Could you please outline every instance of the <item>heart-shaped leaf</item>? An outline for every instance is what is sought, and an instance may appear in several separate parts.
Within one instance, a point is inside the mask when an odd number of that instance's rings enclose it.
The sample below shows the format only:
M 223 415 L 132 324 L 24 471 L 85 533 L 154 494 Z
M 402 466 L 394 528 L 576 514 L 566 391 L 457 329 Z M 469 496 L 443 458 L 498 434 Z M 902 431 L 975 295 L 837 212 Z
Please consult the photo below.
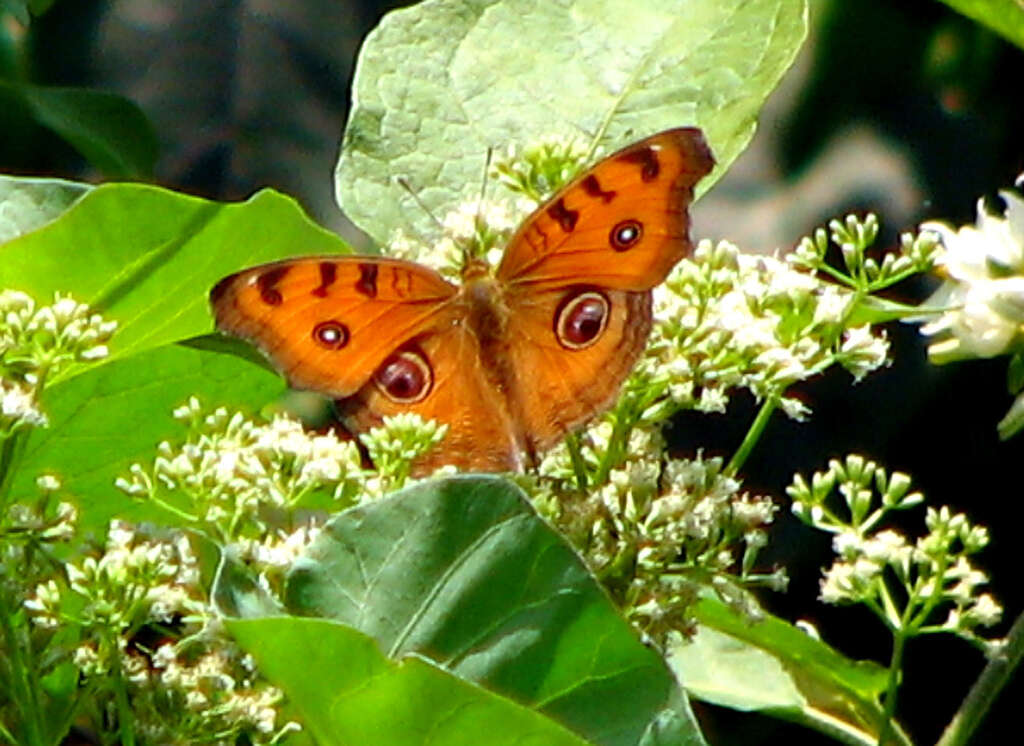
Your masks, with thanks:
M 402 176 L 432 211 L 440 216 L 479 192 L 488 147 L 503 151 L 509 144 L 527 145 L 548 137 L 579 140 L 593 155 L 600 149 L 609 152 L 660 130 L 685 124 L 703 127 L 722 173 L 749 142 L 760 106 L 791 63 L 806 33 L 806 3 L 801 0 L 635 0 L 629 4 L 607 0 L 430 0 L 389 14 L 368 37 L 361 51 L 354 84 L 353 104 L 336 173 L 338 202 L 349 217 L 381 244 L 397 229 L 416 237 L 436 235 L 436 225 L 396 179 Z M 702 193 L 716 180 L 714 175 L 698 186 Z

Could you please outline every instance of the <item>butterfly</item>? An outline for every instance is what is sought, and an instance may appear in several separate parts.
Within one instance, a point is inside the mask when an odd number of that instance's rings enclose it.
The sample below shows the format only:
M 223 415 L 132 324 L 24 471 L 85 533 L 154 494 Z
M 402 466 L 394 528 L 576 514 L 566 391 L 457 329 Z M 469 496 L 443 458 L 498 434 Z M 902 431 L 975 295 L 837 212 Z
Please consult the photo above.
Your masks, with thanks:
M 251 342 L 266 355 L 293 388 L 312 390 L 335 399 L 336 411 L 347 427 L 359 433 L 382 423 L 384 417 L 408 411 L 449 426 L 443 442 L 414 465 L 419 473 L 445 463 L 473 471 L 519 471 L 536 464 L 541 453 L 609 407 L 642 351 L 652 325 L 652 290 L 691 249 L 688 210 L 696 183 L 713 169 L 714 159 L 699 128 L 675 128 L 645 138 L 599 161 L 557 192 L 526 219 L 511 238 L 495 270 L 480 259 L 467 260 L 458 286 L 426 266 L 403 260 L 373 256 L 310 256 L 257 266 L 223 278 L 209 293 L 217 329 Z

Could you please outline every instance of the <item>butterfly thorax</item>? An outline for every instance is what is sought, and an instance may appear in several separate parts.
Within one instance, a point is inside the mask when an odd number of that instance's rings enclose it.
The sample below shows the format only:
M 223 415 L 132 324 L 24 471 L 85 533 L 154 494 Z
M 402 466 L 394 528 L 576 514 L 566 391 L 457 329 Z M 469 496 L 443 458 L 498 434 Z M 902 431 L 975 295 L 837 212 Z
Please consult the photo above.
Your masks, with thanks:
M 466 324 L 478 342 L 484 366 L 492 374 L 504 379 L 503 351 L 507 345 L 506 337 L 509 311 L 501 284 L 489 275 L 470 277 L 463 284 L 459 294 L 459 301 L 464 304 Z M 507 380 L 501 380 L 501 388 L 506 389 Z

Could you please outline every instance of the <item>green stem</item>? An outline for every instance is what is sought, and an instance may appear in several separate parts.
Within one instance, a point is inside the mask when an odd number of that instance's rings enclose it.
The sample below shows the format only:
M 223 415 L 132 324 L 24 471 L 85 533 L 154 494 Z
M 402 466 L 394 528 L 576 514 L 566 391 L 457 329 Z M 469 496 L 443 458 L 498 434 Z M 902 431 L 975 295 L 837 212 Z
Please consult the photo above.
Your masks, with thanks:
M 579 435 L 575 433 L 571 433 L 566 436 L 566 444 L 570 457 L 578 489 L 584 492 L 587 490 L 588 482 L 586 471 L 586 466 L 582 455 Z
M 766 398 L 745 437 L 724 471 L 726 476 L 733 476 L 739 472 L 763 433 L 771 416 L 778 405 L 778 395 L 773 395 Z
M 609 438 L 607 448 L 593 481 L 596 486 L 600 486 L 606 483 L 611 470 L 620 464 L 634 420 L 633 416 L 627 416 L 626 408 L 622 406 L 616 415 L 612 433 Z
M 123 672 L 118 658 L 112 671 L 115 701 L 118 717 L 118 728 L 122 746 L 135 746 L 133 720 L 133 715 L 127 694 Z M 115 642 L 113 646 L 114 656 L 119 656 Z
M 20 457 L 26 439 L 24 435 L 26 429 L 21 429 L 5 438 L 0 443 L 0 514 L 7 509 L 8 496 L 15 471 L 16 464 Z
M 44 746 L 43 730 L 40 720 L 42 713 L 38 699 L 38 693 L 33 685 L 30 666 L 26 661 L 18 630 L 14 628 L 9 599 L 4 592 L 3 607 L 0 611 L 0 618 L 10 662 L 12 695 L 22 719 L 23 730 L 28 746 Z
M 1003 644 L 996 655 L 991 658 L 937 742 L 935 746 L 960 746 L 966 743 L 976 728 L 983 720 L 987 712 L 1024 657 L 1024 611 L 1015 620 Z
M 903 629 L 894 630 L 894 637 L 892 653 L 888 670 L 888 676 L 882 720 L 877 742 L 879 746 L 884 746 L 891 734 L 893 717 L 895 713 L 902 663 L 902 658 L 906 639 Z

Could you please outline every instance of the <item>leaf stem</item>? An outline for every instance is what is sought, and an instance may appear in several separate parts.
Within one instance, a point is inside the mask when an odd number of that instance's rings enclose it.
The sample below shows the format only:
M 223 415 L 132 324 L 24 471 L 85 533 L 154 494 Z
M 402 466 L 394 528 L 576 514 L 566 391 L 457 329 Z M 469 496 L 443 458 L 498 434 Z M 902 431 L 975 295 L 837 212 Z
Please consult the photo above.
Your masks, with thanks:
M 739 472 L 763 433 L 771 416 L 777 407 L 778 401 L 778 395 L 771 395 L 766 398 L 742 442 L 727 466 L 724 473 L 729 476 L 733 476 Z
M 977 727 L 983 720 L 988 710 L 1024 657 L 1024 611 L 1015 620 L 1004 642 L 991 658 L 937 742 L 935 746 L 960 746 L 966 743 Z

